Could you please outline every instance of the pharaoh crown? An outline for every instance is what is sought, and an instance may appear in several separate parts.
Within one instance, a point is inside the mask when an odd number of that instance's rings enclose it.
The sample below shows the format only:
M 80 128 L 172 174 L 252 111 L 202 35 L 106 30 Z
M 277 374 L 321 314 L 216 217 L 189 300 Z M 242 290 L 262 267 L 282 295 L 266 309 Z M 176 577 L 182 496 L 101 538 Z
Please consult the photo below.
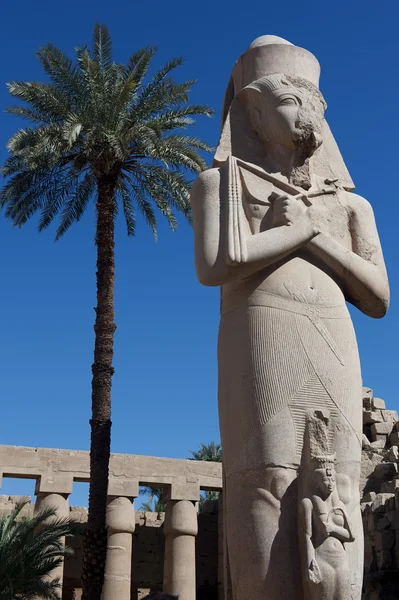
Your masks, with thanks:
M 331 455 L 311 456 L 311 462 L 314 469 L 324 469 L 329 468 L 333 469 L 335 468 L 335 464 L 336 456 L 335 454 Z
M 234 86 L 234 96 L 250 83 L 268 75 L 279 73 L 294 77 L 299 77 L 307 80 L 318 88 L 319 86 L 320 66 L 315 56 L 308 51 L 292 44 L 282 38 L 271 35 L 265 35 L 256 39 L 242 55 L 235 64 L 232 75 Z

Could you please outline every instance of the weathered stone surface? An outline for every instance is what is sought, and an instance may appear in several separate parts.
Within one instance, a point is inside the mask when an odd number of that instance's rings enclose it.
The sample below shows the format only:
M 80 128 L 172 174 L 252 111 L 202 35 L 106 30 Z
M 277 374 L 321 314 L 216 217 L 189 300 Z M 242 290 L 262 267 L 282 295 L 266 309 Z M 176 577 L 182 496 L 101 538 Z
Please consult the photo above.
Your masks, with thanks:
M 393 423 L 393 426 L 397 421 L 398 423 L 398 412 L 395 410 L 382 410 L 381 413 L 384 420 L 384 421 Z
M 107 554 L 102 595 L 102 600 L 116 600 L 124 598 L 129 598 L 131 589 L 132 536 L 135 529 L 135 516 L 132 501 L 126 497 L 108 497 L 106 521 L 108 532 Z
M 383 482 L 381 486 L 381 492 L 386 493 L 395 493 L 396 489 L 398 489 L 399 487 L 399 481 L 398 479 L 394 479 L 386 482 Z
M 394 546 L 395 540 L 395 533 L 391 530 L 383 531 L 376 531 L 375 536 L 375 546 L 378 552 L 382 550 L 390 550 Z
M 378 493 L 375 498 L 373 502 L 372 507 L 373 512 L 385 512 L 388 510 L 389 502 L 391 499 L 395 498 L 395 495 L 391 493 Z
M 387 443 L 387 436 L 375 436 L 379 438 L 370 443 L 371 448 L 376 449 L 384 449 Z
M 363 406 L 364 410 L 369 411 L 373 410 L 373 406 L 372 402 L 373 396 L 373 391 L 371 388 L 363 387 L 362 390 L 362 398 Z
M 372 435 L 376 435 L 375 436 L 383 434 L 387 436 L 392 433 L 393 426 L 393 422 L 391 421 L 383 421 L 385 422 L 378 423 L 374 423 L 371 427 L 371 431 Z
M 398 446 L 392 446 L 389 450 L 389 461 L 391 462 L 395 462 L 399 461 L 399 450 Z
M 374 397 L 372 399 L 372 405 L 374 410 L 381 409 L 379 410 L 384 409 L 386 408 L 385 401 L 380 398 Z
M 392 511 L 388 513 L 387 512 L 387 517 L 390 523 L 391 523 L 392 529 L 397 530 L 399 530 L 399 511 L 395 510 L 397 511 Z M 398 548 L 399 550 L 399 545 Z
M 364 494 L 362 501 L 363 502 L 365 503 L 372 502 L 375 500 L 376 496 L 376 492 L 371 491 Z
M 380 531 L 389 528 L 391 524 L 391 522 L 385 515 L 383 516 L 377 520 L 376 525 L 375 527 L 377 531 Z
M 363 424 L 367 424 L 380 423 L 384 421 L 381 411 L 363 411 Z
M 377 563 L 378 569 L 382 570 L 389 569 L 392 567 L 393 563 L 393 558 L 390 549 L 384 549 L 382 550 L 377 552 Z
M 219 410 L 226 482 L 225 500 L 230 577 L 235 600 L 244 600 L 251 589 L 251 600 L 277 596 L 295 600 L 302 580 L 305 599 L 317 597 L 316 584 L 327 599 L 344 595 L 360 600 L 362 577 L 362 539 L 357 495 L 360 461 L 362 394 L 368 411 L 375 408 L 370 391 L 361 392 L 361 380 L 356 345 L 344 305 L 343 289 L 359 309 L 373 317 L 385 315 L 389 293 L 383 258 L 370 204 L 348 191 L 354 186 L 324 117 L 325 103 L 318 89 L 319 67 L 317 60 L 305 50 L 275 36 L 263 36 L 255 41 L 235 64 L 224 101 L 222 130 L 212 169 L 201 174 L 193 186 L 191 200 L 195 238 L 195 259 L 198 278 L 205 285 L 222 287 L 221 322 L 219 337 Z M 308 411 L 330 412 L 330 449 L 324 448 L 316 456 L 336 455 L 338 497 L 342 495 L 348 515 L 347 523 L 353 523 L 353 536 L 344 541 L 346 553 L 329 561 L 323 552 L 325 537 L 311 558 L 311 545 L 300 539 L 303 567 L 296 545 L 297 525 L 295 484 L 298 468 L 304 458 L 310 487 L 314 482 L 310 458 L 304 456 L 303 442 Z M 312 500 L 305 483 L 299 482 L 299 501 Z M 374 441 L 387 441 L 390 431 L 374 432 Z M 274 501 L 259 503 L 259 494 Z M 357 217 L 348 221 L 348 209 Z M 282 498 L 287 509 L 279 511 Z
M 222 485 L 222 468 L 220 463 L 119 454 L 111 454 L 110 467 L 110 495 L 133 497 L 137 495 L 137 484 L 175 486 L 177 490 L 193 496 L 189 499 L 195 501 L 199 500 L 199 487 L 221 491 Z M 0 475 L 36 479 L 38 482 L 36 491 L 46 493 L 71 493 L 73 481 L 89 481 L 89 452 L 79 451 L 9 446 L 0 446 Z
M 398 468 L 396 464 L 389 462 L 382 462 L 377 464 L 374 470 L 374 474 L 377 478 L 389 480 L 395 477 L 398 472 Z

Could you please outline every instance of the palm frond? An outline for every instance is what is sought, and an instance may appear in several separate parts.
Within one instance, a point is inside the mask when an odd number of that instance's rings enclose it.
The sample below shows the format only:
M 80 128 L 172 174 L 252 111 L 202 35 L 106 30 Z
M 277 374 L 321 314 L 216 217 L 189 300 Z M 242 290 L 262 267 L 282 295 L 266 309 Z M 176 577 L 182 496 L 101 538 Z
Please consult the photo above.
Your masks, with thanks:
M 118 184 L 118 193 L 120 194 L 127 230 L 127 236 L 134 236 L 136 228 L 136 217 L 134 207 L 131 198 L 128 185 L 126 185 L 124 179 L 121 179 Z
M 222 462 L 222 448 L 221 444 L 212 441 L 206 445 L 201 443 L 200 447 L 198 451 L 189 451 L 193 458 L 190 460 L 195 460 L 217 462 Z
M 44 83 L 32 82 L 12 81 L 7 83 L 8 90 L 12 96 L 29 104 L 43 117 L 41 122 L 46 123 L 58 122 L 64 118 L 69 111 L 69 105 L 61 95 L 58 88 L 49 84 Z
M 68 106 L 68 111 L 72 108 L 69 103 L 72 98 L 77 99 L 81 96 L 83 89 L 83 79 L 77 66 L 60 50 L 52 44 L 48 44 L 40 49 L 36 54 L 43 68 L 58 91 L 62 93 L 64 100 Z
M 60 580 L 47 577 L 54 568 L 59 566 L 64 558 L 71 554 L 71 549 L 64 546 L 62 539 L 66 536 L 76 535 L 81 532 L 77 524 L 66 519 L 55 519 L 56 511 L 50 508 L 39 512 L 29 517 L 23 516 L 23 510 L 30 500 L 24 500 L 8 515 L 3 515 L 0 519 L 0 596 L 2 600 L 29 600 L 33 597 L 51 600 L 60 600 L 61 590 Z
M 45 83 L 17 81 L 8 83 L 10 94 L 24 104 L 8 108 L 8 112 L 30 121 L 29 125 L 15 132 L 8 142 L 9 155 L 1 171 L 8 179 L 0 194 L 0 206 L 4 208 L 6 217 L 19 227 L 34 215 L 39 213 L 38 230 L 46 229 L 56 217 L 60 217 L 55 238 L 60 238 L 72 224 L 80 219 L 95 191 L 94 182 L 103 174 L 114 173 L 116 199 L 123 210 L 128 235 L 135 235 L 136 213 L 141 213 L 157 238 L 156 211 L 160 212 L 175 230 L 177 222 L 174 210 L 181 211 L 190 222 L 188 197 L 191 184 L 188 173 L 198 173 L 208 167 L 203 155 L 211 148 L 197 137 L 185 135 L 184 131 L 195 124 L 196 117 L 203 115 L 210 116 L 213 112 L 208 106 L 188 103 L 191 88 L 197 82 L 193 79 L 177 83 L 173 72 L 184 62 L 181 57 L 171 60 L 150 78 L 146 79 L 156 47 L 151 46 L 140 49 L 131 55 L 126 66 L 112 61 L 112 39 L 105 25 L 95 24 L 92 49 L 85 46 L 76 48 L 76 60 L 72 60 L 51 43 L 40 48 L 37 55 L 50 81 Z
M 112 64 L 112 39 L 108 29 L 104 24 L 95 23 L 93 38 L 93 45 L 92 54 L 93 60 L 99 62 L 100 70 L 103 71 Z
M 157 50 L 157 46 L 148 46 L 137 51 L 131 55 L 128 61 L 126 69 L 126 73 L 127 77 L 133 77 L 136 83 L 137 87 L 141 84 L 148 71 L 152 58 L 155 54 Z
M 134 176 L 125 175 L 125 181 L 130 187 L 132 193 L 139 212 L 142 214 L 149 227 L 151 228 L 155 241 L 157 241 L 157 221 L 154 210 L 148 198 L 145 184 L 134 172 Z
M 75 191 L 69 198 L 62 209 L 60 221 L 56 234 L 56 240 L 60 239 L 74 222 L 78 222 L 83 215 L 96 187 L 96 180 L 92 173 L 88 172 L 81 181 L 77 181 Z

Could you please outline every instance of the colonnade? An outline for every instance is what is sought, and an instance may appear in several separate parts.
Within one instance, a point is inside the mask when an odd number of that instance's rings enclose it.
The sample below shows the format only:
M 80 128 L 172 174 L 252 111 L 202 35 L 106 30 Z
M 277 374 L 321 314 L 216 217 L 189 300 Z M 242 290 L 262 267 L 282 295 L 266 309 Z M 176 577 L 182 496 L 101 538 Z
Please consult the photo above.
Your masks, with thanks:
M 182 600 L 196 600 L 196 566 L 195 543 L 197 532 L 197 504 L 200 498 L 200 489 L 222 491 L 222 467 L 220 463 L 209 463 L 184 459 L 174 459 L 124 454 L 112 454 L 110 462 L 107 514 L 108 536 L 108 548 L 102 600 L 131 600 L 131 568 L 134 549 L 133 536 L 135 525 L 134 499 L 139 495 L 139 485 L 163 486 L 166 505 L 164 528 L 165 538 L 164 591 L 177 596 Z M 36 511 L 42 508 L 55 507 L 58 517 L 69 516 L 69 498 L 75 481 L 90 482 L 90 459 L 87 451 L 9 446 L 0 445 L 0 488 L 2 477 L 16 477 L 36 480 Z M 49 575 L 62 580 L 63 570 L 62 565 Z M 221 543 L 220 554 L 224 550 Z
M 165 542 L 164 591 L 176 596 L 181 600 L 196 600 L 196 566 L 195 539 L 198 532 L 197 499 L 189 500 L 185 499 L 177 500 L 170 500 L 166 504 L 164 527 Z M 133 504 L 134 498 L 121 496 L 108 496 L 107 519 L 108 534 L 107 555 L 102 600 L 130 600 L 131 590 L 131 572 L 133 544 L 133 534 L 135 530 L 135 512 Z M 35 511 L 51 507 L 56 509 L 56 517 L 69 517 L 68 493 L 38 492 Z M 63 572 L 63 564 L 49 575 L 53 578 L 59 578 L 62 582 Z

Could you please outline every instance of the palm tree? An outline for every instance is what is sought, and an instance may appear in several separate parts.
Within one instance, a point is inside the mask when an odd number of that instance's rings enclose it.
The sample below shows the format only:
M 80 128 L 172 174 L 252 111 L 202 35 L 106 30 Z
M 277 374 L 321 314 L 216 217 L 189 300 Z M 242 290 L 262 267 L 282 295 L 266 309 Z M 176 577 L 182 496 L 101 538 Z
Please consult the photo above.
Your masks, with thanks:
M 18 228 L 39 212 L 38 231 L 45 229 L 59 215 L 56 239 L 60 238 L 74 222 L 79 221 L 93 197 L 96 210 L 97 284 L 94 360 L 92 367 L 92 405 L 90 459 L 91 472 L 88 525 L 84 543 L 83 596 L 85 600 L 100 600 L 103 582 L 107 540 L 105 522 L 110 450 L 112 365 L 114 342 L 114 227 L 118 206 L 124 214 L 128 235 L 135 235 L 136 211 L 142 214 L 156 237 L 157 227 L 155 208 L 163 214 L 173 230 L 177 224 L 172 208 L 180 211 L 189 219 L 189 172 L 198 173 L 207 166 L 200 152 L 211 150 L 200 140 L 181 131 L 194 124 L 193 116 L 210 115 L 212 111 L 206 106 L 188 104 L 188 94 L 194 81 L 176 82 L 170 73 L 183 62 L 181 58 L 172 59 L 147 82 L 146 76 L 156 48 L 148 47 L 135 52 L 125 65 L 113 62 L 111 38 L 106 26 L 97 24 L 94 29 L 92 50 L 86 46 L 76 49 L 76 63 L 51 44 L 41 48 L 37 55 L 49 80 L 44 83 L 13 81 L 8 84 L 10 94 L 25 103 L 8 108 L 8 112 L 28 120 L 33 125 L 18 130 L 8 142 L 9 156 L 1 170 L 9 179 L 0 194 L 0 206 L 4 207 L 6 215 Z
M 199 451 L 190 451 L 192 456 L 191 460 L 207 461 L 214 462 L 222 462 L 222 448 L 221 444 L 216 444 L 213 440 L 206 445 L 201 443 Z M 206 491 L 201 493 L 199 507 L 200 511 L 202 511 L 204 500 L 217 500 L 219 497 L 219 492 L 213 491 Z
M 152 486 L 143 486 L 142 491 L 147 494 L 146 500 L 140 505 L 139 510 L 145 512 L 155 512 L 159 513 L 161 512 L 165 512 L 166 508 L 166 504 L 163 500 L 163 488 L 156 487 Z
M 221 444 L 216 444 L 213 440 L 206 445 L 201 443 L 199 451 L 189 451 L 192 456 L 191 460 L 207 461 L 214 462 L 222 462 L 222 448 Z
M 0 517 L 0 600 L 30 600 L 34 597 L 49 600 L 59 600 L 61 596 L 61 584 L 59 580 L 46 577 L 51 571 L 61 565 L 64 558 L 72 555 L 73 551 L 62 543 L 64 536 L 71 536 L 79 533 L 78 525 L 66 519 L 54 519 L 56 511 L 52 509 L 44 510 L 31 517 L 22 517 L 21 512 L 30 500 L 25 500 L 18 504 L 11 514 Z

